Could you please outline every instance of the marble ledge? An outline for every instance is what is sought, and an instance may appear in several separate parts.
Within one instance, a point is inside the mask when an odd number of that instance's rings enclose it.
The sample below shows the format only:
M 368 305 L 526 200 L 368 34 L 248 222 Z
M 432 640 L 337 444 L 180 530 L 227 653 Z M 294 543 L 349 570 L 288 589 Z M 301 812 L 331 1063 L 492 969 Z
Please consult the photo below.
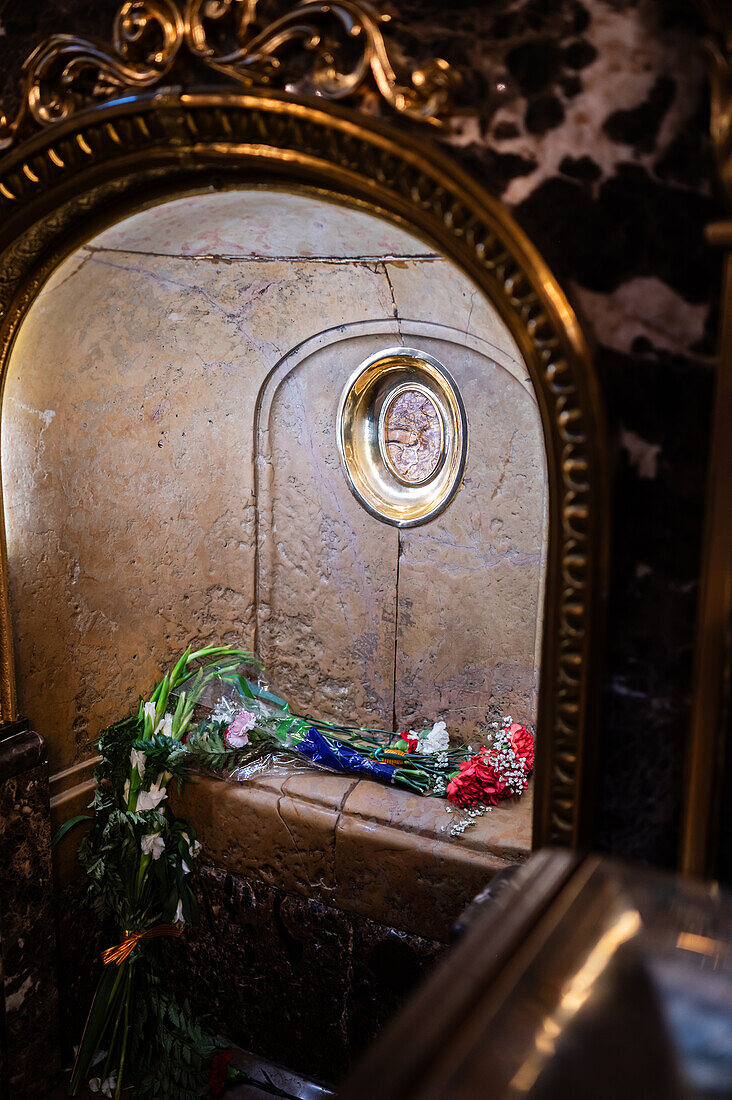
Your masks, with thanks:
M 288 771 L 259 775 L 238 784 L 204 776 L 169 795 L 175 812 L 195 826 L 206 860 L 225 871 L 261 881 L 284 892 L 308 898 L 395 928 L 445 942 L 460 912 L 499 870 L 527 857 L 531 849 L 531 793 L 497 807 L 457 838 L 449 835 L 453 820 L 443 800 L 425 798 L 369 781 L 322 773 Z M 80 768 L 79 784 L 61 789 L 52 799 L 53 828 L 86 809 L 93 793 L 93 780 Z M 54 852 L 57 881 L 65 884 L 80 873 L 74 857 L 81 833 L 76 829 Z
M 531 797 L 496 808 L 458 838 L 450 835 L 452 820 L 442 800 L 427 799 L 365 780 L 323 774 L 293 773 L 282 775 L 264 775 L 236 785 L 205 777 L 173 797 L 175 810 L 194 824 L 207 859 L 222 869 L 261 880 L 284 891 L 306 897 L 401 930 L 444 941 L 464 906 L 500 869 L 527 856 L 531 847 Z
M 82 814 L 87 814 L 93 798 L 96 784 L 92 773 L 100 757 L 94 756 L 55 774 L 50 777 L 50 806 L 52 837 L 63 823 Z M 65 885 L 81 877 L 84 873 L 76 857 L 79 841 L 89 826 L 85 824 L 73 829 L 52 851 L 54 881 L 60 885 Z

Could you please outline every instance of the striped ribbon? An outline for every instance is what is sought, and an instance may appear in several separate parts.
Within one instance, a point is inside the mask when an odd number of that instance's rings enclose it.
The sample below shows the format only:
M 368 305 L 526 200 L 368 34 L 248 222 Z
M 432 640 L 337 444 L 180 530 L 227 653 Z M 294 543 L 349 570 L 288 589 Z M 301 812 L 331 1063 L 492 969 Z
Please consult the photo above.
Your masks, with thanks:
M 178 936 L 182 934 L 183 928 L 172 924 L 168 925 L 162 924 L 145 931 L 137 932 L 125 932 L 125 937 L 119 945 L 105 950 L 102 955 L 103 962 L 106 966 L 114 962 L 118 967 L 129 957 L 142 939 L 164 936 Z

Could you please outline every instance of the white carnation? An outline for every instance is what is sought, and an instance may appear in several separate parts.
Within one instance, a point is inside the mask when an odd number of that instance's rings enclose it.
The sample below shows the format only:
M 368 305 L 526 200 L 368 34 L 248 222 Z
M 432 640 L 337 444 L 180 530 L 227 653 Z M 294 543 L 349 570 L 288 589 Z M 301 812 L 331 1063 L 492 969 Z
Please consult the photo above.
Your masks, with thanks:
M 449 747 L 449 735 L 444 721 L 438 721 L 433 726 L 431 730 L 419 740 L 418 747 L 418 752 L 429 754 L 433 754 L 447 751 Z

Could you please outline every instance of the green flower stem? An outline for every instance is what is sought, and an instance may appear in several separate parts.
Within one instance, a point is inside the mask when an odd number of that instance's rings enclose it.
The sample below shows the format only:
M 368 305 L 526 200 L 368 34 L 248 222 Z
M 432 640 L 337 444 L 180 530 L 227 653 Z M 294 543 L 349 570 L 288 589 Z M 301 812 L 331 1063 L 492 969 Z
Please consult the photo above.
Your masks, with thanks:
M 130 778 L 130 783 L 127 807 L 128 811 L 133 812 L 136 808 L 138 794 L 142 784 L 142 779 L 137 766 L 131 767 Z
M 249 651 L 236 649 L 228 646 L 209 646 L 188 655 L 187 662 L 189 664 L 207 657 L 225 656 L 229 658 L 238 658 L 251 664 L 260 665 L 258 659 Z
M 141 856 L 139 865 L 135 891 L 135 899 L 137 903 L 139 903 L 142 887 L 147 870 L 151 862 L 152 858 L 152 854 L 142 854 Z
M 394 777 L 397 782 L 414 790 L 421 794 L 428 789 L 428 785 L 426 781 L 422 780 L 415 776 L 410 774 L 400 767 L 395 769 L 394 773 Z
M 315 720 L 311 719 L 307 716 L 293 713 L 293 717 L 296 717 L 306 721 L 320 729 L 320 728 L 347 733 L 353 732 L 354 728 L 340 724 L 334 723 L 319 719 Z M 375 734 L 390 737 L 399 737 L 400 735 L 392 731 L 369 727 L 359 727 L 357 732 L 361 734 Z
M 121 1096 L 123 1085 L 123 1079 L 128 1039 L 130 1028 L 129 1024 L 130 1004 L 132 992 L 132 981 L 133 977 L 132 966 L 128 964 L 127 969 L 128 970 L 126 987 L 124 1015 L 124 1023 L 122 1045 L 115 1092 L 115 1100 L 119 1100 Z
M 94 1057 L 113 1018 L 116 996 L 122 977 L 121 968 L 115 967 L 117 973 L 113 975 L 107 968 L 101 979 L 94 998 L 74 1067 L 70 1084 L 70 1095 L 77 1095 L 87 1078 Z M 111 980 L 111 989 L 105 997 L 106 989 Z
M 110 1040 L 108 1053 L 102 1073 L 102 1081 L 106 1080 L 109 1076 L 114 1063 L 114 1058 L 115 1046 L 120 1025 L 124 1015 L 123 1010 L 125 1001 L 124 994 L 122 1000 L 116 1012 L 116 1017 Z M 118 967 L 119 973 L 118 978 L 122 977 L 122 966 Z M 116 981 L 115 990 L 118 984 Z

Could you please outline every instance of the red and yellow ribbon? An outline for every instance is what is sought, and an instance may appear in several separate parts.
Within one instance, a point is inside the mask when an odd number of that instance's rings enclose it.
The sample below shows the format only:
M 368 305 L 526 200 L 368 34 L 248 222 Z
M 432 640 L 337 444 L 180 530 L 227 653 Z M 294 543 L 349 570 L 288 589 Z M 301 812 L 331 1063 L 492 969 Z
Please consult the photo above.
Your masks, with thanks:
M 105 965 L 113 963 L 119 966 L 126 960 L 135 949 L 141 940 L 147 938 L 154 938 L 162 936 L 180 936 L 183 930 L 182 926 L 161 924 L 145 931 L 135 932 L 125 932 L 123 941 L 117 946 L 103 951 L 102 958 Z

